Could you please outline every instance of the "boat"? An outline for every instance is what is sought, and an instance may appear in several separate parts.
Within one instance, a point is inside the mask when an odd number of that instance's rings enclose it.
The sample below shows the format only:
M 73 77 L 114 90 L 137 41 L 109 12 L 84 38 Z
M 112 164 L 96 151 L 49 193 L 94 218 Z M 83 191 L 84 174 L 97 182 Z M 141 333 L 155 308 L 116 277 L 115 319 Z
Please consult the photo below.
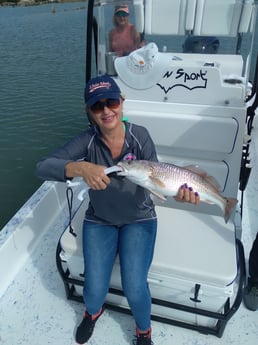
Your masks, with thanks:
M 154 140 L 160 161 L 176 164 L 182 166 L 197 165 L 218 180 L 224 196 L 238 199 L 238 203 L 227 224 L 219 207 L 202 203 L 198 206 L 182 204 L 170 199 L 165 202 L 155 201 L 159 222 L 157 242 L 153 263 L 148 277 L 153 299 L 153 344 L 232 344 L 257 344 L 257 313 L 249 311 L 242 303 L 248 268 L 248 254 L 256 233 L 258 195 L 257 190 L 258 150 L 257 97 L 258 61 L 253 76 L 250 75 L 250 59 L 254 42 L 257 5 L 254 0 L 138 0 L 124 1 L 130 8 L 131 17 L 144 41 L 142 47 L 121 58 L 108 50 L 107 35 L 114 7 L 122 2 L 113 0 L 87 0 L 87 35 L 85 81 L 96 75 L 108 74 L 116 81 L 125 95 L 124 118 L 146 127 Z M 75 344 L 74 333 L 83 313 L 82 292 L 84 277 L 80 242 L 82 220 L 88 201 L 87 188 L 83 181 L 75 179 L 66 183 L 45 181 L 0 232 L 0 344 Z M 135 326 L 121 288 L 119 277 L 119 261 L 114 266 L 104 314 L 97 324 L 89 344 L 118 345 L 129 344 L 135 332 Z M 175 50 L 176 42 L 180 42 L 180 50 Z

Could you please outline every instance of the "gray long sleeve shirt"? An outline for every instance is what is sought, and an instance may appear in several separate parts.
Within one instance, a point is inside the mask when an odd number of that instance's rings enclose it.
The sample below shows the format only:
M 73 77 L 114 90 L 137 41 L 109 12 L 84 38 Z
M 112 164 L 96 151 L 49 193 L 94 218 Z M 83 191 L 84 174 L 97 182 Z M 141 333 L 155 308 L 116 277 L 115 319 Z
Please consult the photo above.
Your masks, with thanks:
M 63 146 L 37 163 L 36 172 L 37 176 L 45 180 L 66 181 L 65 170 L 65 166 L 69 162 L 82 160 L 109 167 L 118 163 L 119 161 L 132 159 L 143 160 L 158 161 L 154 144 L 148 132 L 144 127 L 129 123 L 125 123 L 125 142 L 120 156 L 113 159 L 110 151 L 101 138 L 98 128 L 96 126 L 85 130 Z M 89 190 L 89 196 L 90 200 L 86 215 L 87 220 L 101 223 L 117 225 L 127 224 L 133 222 L 156 218 L 154 206 L 148 191 L 124 178 L 115 176 L 110 176 L 111 182 L 105 190 Z

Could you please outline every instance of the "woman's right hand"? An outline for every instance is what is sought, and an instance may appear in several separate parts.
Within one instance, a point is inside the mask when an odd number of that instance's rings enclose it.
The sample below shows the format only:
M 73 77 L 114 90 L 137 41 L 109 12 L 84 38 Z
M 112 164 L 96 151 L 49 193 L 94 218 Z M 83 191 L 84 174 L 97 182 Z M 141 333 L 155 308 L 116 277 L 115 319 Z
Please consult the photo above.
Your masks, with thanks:
M 81 176 L 87 184 L 87 185 L 94 190 L 102 190 L 106 189 L 108 184 L 110 183 L 110 179 L 105 173 L 106 166 L 99 165 L 92 163 L 83 161 L 81 162 L 69 162 L 66 166 L 66 176 L 69 178 Z

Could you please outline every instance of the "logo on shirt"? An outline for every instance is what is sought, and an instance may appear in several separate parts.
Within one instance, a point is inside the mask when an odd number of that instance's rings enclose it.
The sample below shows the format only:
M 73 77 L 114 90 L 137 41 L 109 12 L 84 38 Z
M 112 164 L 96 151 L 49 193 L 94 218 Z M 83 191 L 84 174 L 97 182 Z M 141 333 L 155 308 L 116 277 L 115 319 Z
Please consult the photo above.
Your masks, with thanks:
M 136 160 L 136 156 L 132 153 L 129 153 L 127 154 L 123 157 L 124 162 L 125 161 L 127 161 Z

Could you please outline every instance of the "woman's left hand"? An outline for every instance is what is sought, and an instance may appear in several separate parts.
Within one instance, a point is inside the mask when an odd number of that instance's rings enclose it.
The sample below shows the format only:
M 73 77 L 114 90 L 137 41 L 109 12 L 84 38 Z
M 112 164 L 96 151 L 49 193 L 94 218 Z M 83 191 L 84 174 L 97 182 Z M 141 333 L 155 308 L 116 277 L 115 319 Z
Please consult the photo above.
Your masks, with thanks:
M 188 187 L 188 185 L 187 184 L 183 184 L 179 189 L 177 194 L 175 198 L 177 202 L 187 202 L 198 205 L 200 202 L 200 197 L 198 193 L 194 191 L 193 191 L 192 187 Z

